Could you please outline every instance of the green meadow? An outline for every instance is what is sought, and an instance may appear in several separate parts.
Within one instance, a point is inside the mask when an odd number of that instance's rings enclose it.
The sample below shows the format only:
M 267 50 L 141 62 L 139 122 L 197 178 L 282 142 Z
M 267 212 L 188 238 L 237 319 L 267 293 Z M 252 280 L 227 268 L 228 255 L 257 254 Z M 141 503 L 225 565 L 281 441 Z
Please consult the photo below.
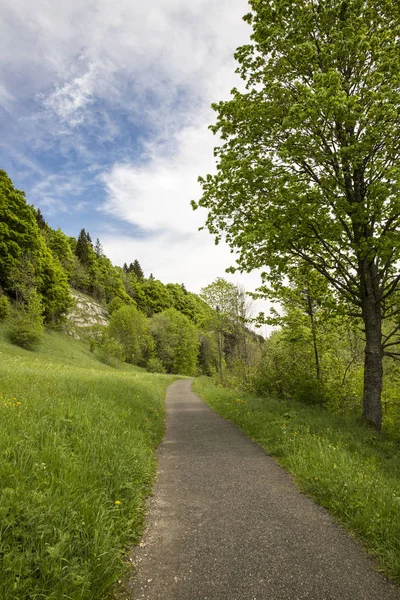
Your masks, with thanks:
M 328 510 L 353 534 L 358 538 L 378 561 L 380 569 L 395 581 L 400 581 L 400 439 L 384 433 L 378 434 L 359 419 L 334 415 L 317 406 L 312 407 L 296 402 L 281 401 L 266 397 L 261 398 L 216 386 L 210 379 L 202 377 L 195 381 L 194 390 L 208 403 L 211 408 L 241 428 L 250 437 L 258 443 L 286 469 L 292 474 L 299 488 Z
M 38 352 L 29 352 L 8 344 L 0 328 L 0 597 L 9 600 L 67 599 L 72 600 L 103 600 L 109 596 L 112 585 L 124 571 L 124 549 L 137 541 L 143 528 L 145 501 L 150 492 L 155 472 L 155 450 L 164 432 L 164 398 L 167 385 L 174 380 L 173 376 L 150 374 L 136 367 L 123 365 L 117 370 L 102 364 L 83 343 L 56 332 L 47 332 Z

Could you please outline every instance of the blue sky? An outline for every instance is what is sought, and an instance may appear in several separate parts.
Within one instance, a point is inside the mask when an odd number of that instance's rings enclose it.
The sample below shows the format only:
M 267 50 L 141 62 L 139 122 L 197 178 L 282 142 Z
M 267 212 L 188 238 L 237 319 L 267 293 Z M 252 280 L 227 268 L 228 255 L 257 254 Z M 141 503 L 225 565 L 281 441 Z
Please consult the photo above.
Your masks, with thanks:
M 210 103 L 227 98 L 232 87 L 240 84 L 233 57 L 236 47 L 248 41 L 251 30 L 241 19 L 248 10 L 247 0 L 155 0 L 150 3 L 134 0 L 34 0 L 0 0 L 0 125 L 2 133 L 0 144 L 1 165 L 19 188 L 25 190 L 29 202 L 40 208 L 50 224 L 76 236 L 83 227 L 102 241 L 106 254 L 118 265 L 138 258 L 147 274 L 151 272 L 164 282 L 184 282 L 188 289 L 197 292 L 224 272 L 233 260 L 226 245 L 216 247 L 208 232 L 197 232 L 206 215 L 191 210 L 189 202 L 201 195 L 196 176 L 214 171 L 213 147 L 216 141 L 207 127 L 215 120 Z M 249 290 L 261 283 L 257 273 L 239 279 Z M 226 277 L 237 282 L 237 276 Z

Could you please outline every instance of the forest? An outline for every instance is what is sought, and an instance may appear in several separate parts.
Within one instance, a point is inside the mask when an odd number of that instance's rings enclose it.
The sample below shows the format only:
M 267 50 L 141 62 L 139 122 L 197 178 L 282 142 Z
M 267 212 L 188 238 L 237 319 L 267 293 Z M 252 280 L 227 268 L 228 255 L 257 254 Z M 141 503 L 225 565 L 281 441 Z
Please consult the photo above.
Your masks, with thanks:
M 74 303 L 70 290 L 77 290 L 89 295 L 104 306 L 109 316 L 109 326 L 86 327 L 83 335 L 104 362 L 115 367 L 124 362 L 145 368 L 151 372 L 180 374 L 184 375 L 217 374 L 224 380 L 225 371 L 237 371 L 239 366 L 245 374 L 260 353 L 264 340 L 246 325 L 247 298 L 243 289 L 220 278 L 202 290 L 200 296 L 187 291 L 184 284 L 162 283 L 151 274 L 146 278 L 138 259 L 126 262 L 122 267 L 114 266 L 104 252 L 99 238 L 93 243 L 89 232 L 82 228 L 77 238 L 68 236 L 60 229 L 54 230 L 47 223 L 41 211 L 28 204 L 24 193 L 16 189 L 5 172 L 0 171 L 0 216 L 1 220 L 0 257 L 0 318 L 6 321 L 8 336 L 11 341 L 24 348 L 34 350 L 40 342 L 45 328 L 63 330 Z

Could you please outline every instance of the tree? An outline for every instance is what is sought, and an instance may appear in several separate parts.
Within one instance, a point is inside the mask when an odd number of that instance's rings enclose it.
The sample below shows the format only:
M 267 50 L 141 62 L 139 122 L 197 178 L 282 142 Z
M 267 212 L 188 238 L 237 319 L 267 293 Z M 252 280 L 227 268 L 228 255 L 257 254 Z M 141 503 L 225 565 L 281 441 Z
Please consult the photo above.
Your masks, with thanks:
M 48 226 L 46 222 L 40 209 L 41 208 L 38 208 L 35 213 L 35 215 L 38 226 L 42 231 L 45 230 Z
M 75 263 L 73 251 L 72 251 L 68 236 L 59 228 L 55 230 L 47 226 L 45 233 L 45 238 L 47 245 L 50 249 L 54 257 L 57 258 L 66 274 L 69 280 L 72 276 Z
M 28 298 L 26 298 L 24 303 L 20 302 L 16 302 L 13 306 L 7 324 L 7 334 L 11 342 L 27 350 L 34 350 L 39 344 L 43 334 L 43 307 L 39 296 L 36 291 L 32 289 Z
M 238 287 L 222 278 L 217 278 L 214 282 L 201 289 L 200 296 L 214 311 L 208 324 L 209 328 L 214 332 L 216 338 L 218 353 L 219 372 L 221 380 L 223 380 L 223 370 L 225 341 L 229 334 L 235 334 L 235 325 L 238 315 L 238 304 L 239 292 Z
M 95 243 L 94 250 L 96 257 L 98 258 L 104 255 L 103 248 L 103 247 L 99 239 L 100 238 L 97 238 Z
M 382 321 L 398 313 L 400 236 L 400 86 L 400 15 L 397 5 L 387 0 L 352 0 L 329 2 L 318 0 L 249 0 L 252 12 L 244 17 L 253 29 L 250 43 L 238 49 L 235 56 L 239 63 L 238 71 L 246 84 L 246 91 L 232 90 L 232 99 L 212 105 L 218 115 L 213 131 L 220 134 L 222 142 L 215 152 L 218 162 L 216 174 L 200 178 L 204 194 L 197 205 L 208 209 L 207 226 L 218 242 L 223 232 L 229 245 L 239 251 L 238 268 L 248 271 L 258 267 L 266 268 L 265 280 L 278 281 L 301 258 L 324 276 L 350 314 L 362 320 L 365 333 L 363 412 L 365 418 L 379 430 L 381 426 L 382 361 L 384 353 L 394 355 L 400 326 L 396 323 L 392 330 L 382 335 Z
M 40 232 L 36 220 L 36 213 L 32 206 L 27 204 L 24 192 L 16 189 L 5 171 L 0 170 L 0 286 L 8 293 L 13 285 L 10 275 L 17 270 L 23 257 L 25 263 L 28 257 L 34 271 L 33 263 L 37 262 L 40 258 L 41 240 Z
M 76 248 L 75 249 L 75 253 L 81 263 L 86 267 L 93 261 L 94 257 L 94 252 L 92 246 L 91 238 L 89 232 L 86 232 L 84 228 L 81 230 L 77 240 Z
M 123 306 L 112 314 L 107 333 L 119 343 L 123 349 L 126 362 L 144 366 L 150 356 L 152 348 L 152 339 L 149 332 L 149 323 L 145 316 L 134 306 Z
M 186 317 L 173 308 L 171 308 L 153 316 L 151 320 L 151 332 L 154 339 L 157 356 L 161 361 L 168 373 L 178 373 L 184 375 L 195 375 L 200 344 L 198 331 L 194 324 Z
M 63 319 L 69 308 L 71 301 L 67 278 L 57 259 L 46 246 L 45 240 L 37 223 L 37 214 L 34 208 L 26 203 L 25 194 L 15 188 L 5 172 L 0 170 L 0 286 L 12 297 L 16 300 L 22 310 L 23 304 L 30 314 L 37 313 L 36 306 L 39 302 L 46 323 L 56 325 Z M 47 227 L 43 232 L 48 235 Z M 37 301 L 36 294 L 40 294 Z
M 330 317 L 333 311 L 339 311 L 329 287 L 328 281 L 307 263 L 299 260 L 287 273 L 287 281 L 276 281 L 273 286 L 261 288 L 263 294 L 274 303 L 278 302 L 283 312 L 279 312 L 272 306 L 271 311 L 272 317 L 266 320 L 271 325 L 287 326 L 288 316 L 295 311 L 305 316 L 309 327 L 313 349 L 315 368 L 315 373 L 317 380 L 321 380 L 320 353 L 319 349 L 320 339 L 319 331 L 320 325 Z
M 144 278 L 144 273 L 138 260 L 136 258 L 133 263 L 131 263 L 130 267 L 132 268 L 130 269 L 136 276 L 138 280 L 140 280 Z
M 160 281 L 153 278 L 138 280 L 134 286 L 135 290 L 134 298 L 138 308 L 149 316 L 151 316 L 156 313 L 161 312 L 169 308 L 173 305 L 173 298 L 167 287 Z

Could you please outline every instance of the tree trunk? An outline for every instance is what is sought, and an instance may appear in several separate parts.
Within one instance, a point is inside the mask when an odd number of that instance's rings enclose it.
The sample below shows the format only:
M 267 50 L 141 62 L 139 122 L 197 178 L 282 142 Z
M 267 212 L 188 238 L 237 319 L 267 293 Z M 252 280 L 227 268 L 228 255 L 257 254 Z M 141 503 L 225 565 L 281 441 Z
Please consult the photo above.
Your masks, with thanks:
M 362 266 L 361 273 L 361 280 L 362 286 L 361 295 L 362 313 L 366 337 L 364 371 L 363 410 L 363 417 L 380 432 L 382 425 L 382 411 L 381 398 L 383 379 L 383 358 L 382 335 L 382 324 L 379 289 L 377 278 L 377 270 L 375 264 L 364 259 Z
M 309 291 L 306 291 L 308 312 L 310 318 L 313 343 L 315 362 L 317 380 L 319 381 L 321 377 L 320 368 L 319 354 L 318 350 L 317 337 L 316 327 L 314 318 L 314 314 L 311 297 Z
M 217 337 L 218 335 L 218 348 L 219 362 L 219 366 L 220 378 L 222 384 L 223 382 L 223 334 L 222 332 L 218 332 Z

